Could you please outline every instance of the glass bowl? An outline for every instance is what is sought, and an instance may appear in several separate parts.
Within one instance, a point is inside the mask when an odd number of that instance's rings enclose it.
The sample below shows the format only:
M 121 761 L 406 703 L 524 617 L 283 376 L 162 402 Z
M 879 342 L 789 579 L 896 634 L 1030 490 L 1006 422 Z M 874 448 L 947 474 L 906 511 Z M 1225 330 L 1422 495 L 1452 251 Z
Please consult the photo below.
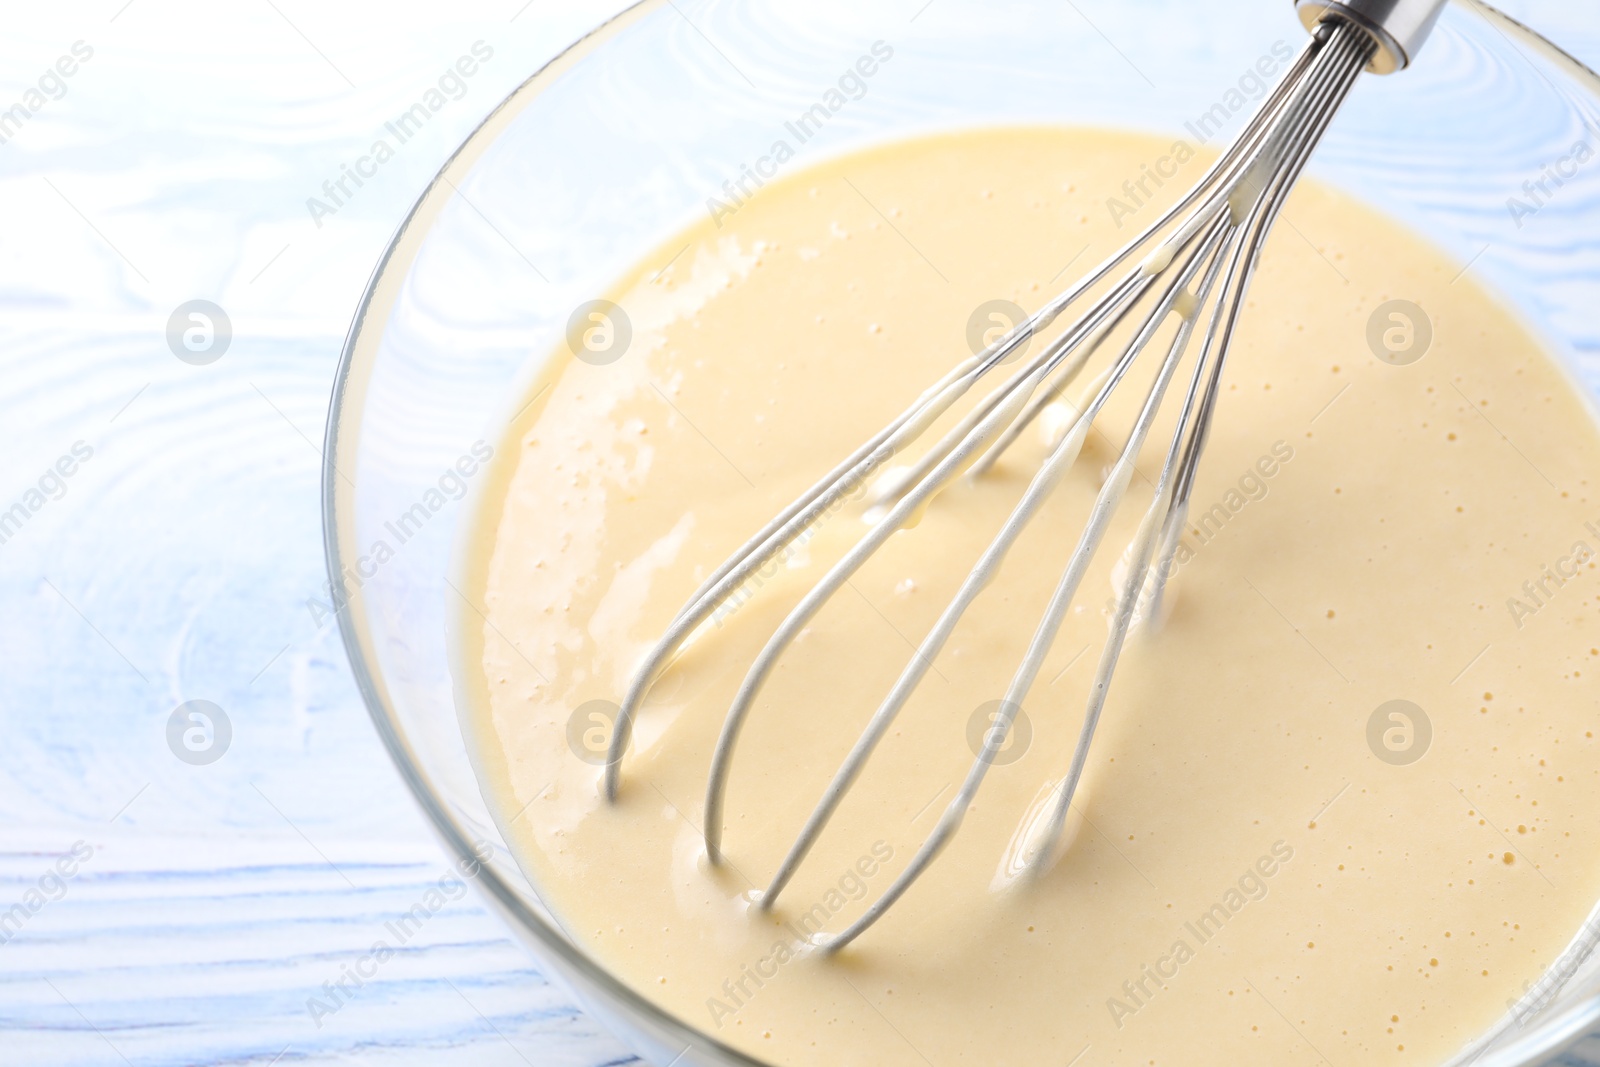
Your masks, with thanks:
M 646 1059 L 665 1066 L 757 1064 L 619 983 L 563 933 L 508 853 L 481 795 L 454 711 L 445 632 L 453 537 L 477 442 L 496 442 L 531 363 L 556 349 L 576 308 L 737 181 L 875 41 L 887 42 L 895 57 L 806 140 L 792 168 L 867 142 L 956 127 L 1008 123 L 1127 127 L 1218 145 L 1239 128 L 1264 85 L 1253 69 L 1260 58 L 1300 46 L 1304 33 L 1288 0 L 1246 0 L 1200 7 L 1177 0 L 1094 5 L 1092 23 L 1078 6 L 1016 0 L 913 0 L 893 5 L 834 0 L 703 3 L 644 0 L 586 37 L 524 83 L 461 146 L 405 219 L 376 269 L 350 331 L 333 390 L 323 483 L 326 554 L 341 630 L 353 671 L 384 744 L 444 843 L 461 861 L 487 856 L 475 883 L 551 975 Z M 1391 78 L 1364 77 L 1311 164 L 1312 174 L 1405 221 L 1505 295 L 1593 395 L 1600 382 L 1600 166 L 1600 78 L 1544 40 L 1476 0 L 1455 0 L 1415 68 Z M 1463 1058 L 1487 1067 L 1546 1063 L 1600 1023 L 1600 975 L 1587 959 L 1559 988 L 1541 988 Z

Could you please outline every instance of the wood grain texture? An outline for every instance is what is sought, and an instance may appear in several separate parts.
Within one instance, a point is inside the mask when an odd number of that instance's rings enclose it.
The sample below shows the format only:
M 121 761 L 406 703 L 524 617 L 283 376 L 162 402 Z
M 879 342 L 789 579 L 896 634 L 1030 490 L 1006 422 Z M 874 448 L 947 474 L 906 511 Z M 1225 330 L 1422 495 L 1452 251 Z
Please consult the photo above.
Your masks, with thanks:
M 580 1067 L 633 1061 L 542 976 L 504 928 L 451 873 L 375 739 L 332 628 L 317 625 L 303 603 L 321 584 L 318 448 L 334 366 L 351 310 L 390 231 L 451 149 L 516 83 L 616 3 L 518 13 L 519 3 L 411 4 L 329 13 L 303 2 L 228 6 L 120 0 L 67 11 L 8 11 L 0 58 L 7 107 L 80 39 L 94 54 L 0 151 L 9 222 L 0 240 L 4 397 L 0 402 L 0 494 L 10 506 L 79 441 L 93 454 L 1 547 L 0 706 L 8 741 L 0 752 L 0 913 L 17 903 L 44 902 L 0 931 L 0 1065 L 431 1064 L 443 1062 Z M 315 225 L 305 202 L 477 39 L 496 49 L 467 90 L 334 217 Z M 166 720 L 179 703 L 201 697 L 222 706 L 234 730 L 228 752 L 209 767 L 181 763 L 167 747 Z M 235 333 L 225 357 L 206 367 L 179 362 L 164 337 L 173 307 L 197 297 L 223 306 Z M 444 903 L 401 942 L 391 928 L 433 890 Z M 344 976 L 383 938 L 396 950 L 356 987 Z M 58 883 L 54 864 L 77 843 L 92 855 Z

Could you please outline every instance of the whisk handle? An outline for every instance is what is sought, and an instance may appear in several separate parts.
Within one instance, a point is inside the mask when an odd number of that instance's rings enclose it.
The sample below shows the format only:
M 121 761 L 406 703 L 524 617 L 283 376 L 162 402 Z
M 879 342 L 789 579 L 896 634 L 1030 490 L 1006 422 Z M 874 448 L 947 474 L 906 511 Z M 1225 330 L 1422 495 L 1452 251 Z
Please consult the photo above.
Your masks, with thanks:
M 1388 74 L 1406 68 L 1415 57 L 1432 30 L 1447 0 L 1295 0 L 1301 22 L 1310 30 L 1327 17 L 1341 18 L 1361 27 L 1377 41 L 1378 48 L 1366 69 L 1377 74 Z

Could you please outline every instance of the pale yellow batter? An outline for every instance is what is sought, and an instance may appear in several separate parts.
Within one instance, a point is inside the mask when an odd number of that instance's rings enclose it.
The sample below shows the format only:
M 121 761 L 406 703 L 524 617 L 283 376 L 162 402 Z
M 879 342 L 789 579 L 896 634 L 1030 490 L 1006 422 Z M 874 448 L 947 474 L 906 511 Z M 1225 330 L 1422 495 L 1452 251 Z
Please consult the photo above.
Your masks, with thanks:
M 1596 741 L 1600 520 L 1600 438 L 1585 402 L 1527 332 L 1459 265 L 1361 205 L 1311 183 L 1294 194 L 1252 293 L 1199 482 L 1171 622 L 1129 642 L 1089 763 L 1076 842 L 1046 880 L 1011 880 L 1006 853 L 1023 816 L 1066 767 L 1106 626 L 1111 570 L 1150 493 L 1138 480 L 1025 708 L 1032 743 L 992 772 L 956 842 L 888 916 L 836 959 L 796 952 L 801 934 L 842 929 L 911 857 L 967 768 L 973 711 L 1002 694 L 1127 428 L 1134 390 L 1105 413 L 1082 458 L 955 635 L 772 916 L 751 915 L 745 894 L 767 881 L 840 760 L 1027 481 L 1046 447 L 1031 431 L 991 476 L 942 495 L 918 528 L 895 537 L 834 601 L 784 660 L 745 729 L 729 789 L 725 869 L 707 870 L 698 825 L 709 758 L 722 715 L 750 660 L 797 597 L 863 528 L 859 504 L 838 510 L 782 571 L 700 637 L 654 691 L 639 721 L 615 809 L 598 792 L 604 704 L 620 699 L 632 669 L 694 587 L 756 528 L 963 356 L 972 309 L 997 297 L 1031 308 L 1122 242 L 1155 206 L 1116 228 L 1106 198 L 1172 146 L 1132 135 L 1023 128 L 934 137 L 856 154 L 770 184 L 733 215 L 673 237 L 609 293 L 631 320 L 632 346 L 615 362 L 594 366 L 559 352 L 509 432 L 465 536 L 459 586 L 479 609 L 457 617 L 459 698 L 485 791 L 530 878 L 603 964 L 695 1026 L 778 1065 L 1439 1064 L 1496 1022 L 1574 937 L 1600 892 L 1600 750 Z M 1376 359 L 1366 340 L 1373 309 L 1395 298 L 1426 308 L 1434 336 L 1425 358 L 1403 367 Z M 1419 706 L 1432 732 L 1419 761 L 1381 760 L 1368 740 L 1373 712 L 1393 699 Z M 1404 752 L 1420 724 L 1384 718 L 1377 735 Z M 1153 476 L 1166 433 L 1159 425 L 1140 467 Z M 1196 159 L 1160 195 L 1200 177 Z

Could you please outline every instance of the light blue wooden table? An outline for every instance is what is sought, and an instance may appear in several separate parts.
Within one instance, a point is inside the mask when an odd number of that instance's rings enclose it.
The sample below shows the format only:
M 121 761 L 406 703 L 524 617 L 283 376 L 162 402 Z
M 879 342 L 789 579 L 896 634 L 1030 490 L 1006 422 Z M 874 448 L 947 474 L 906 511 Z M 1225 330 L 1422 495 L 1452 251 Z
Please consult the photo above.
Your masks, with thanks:
M 368 1064 L 599 1065 L 633 1059 L 553 988 L 470 894 L 453 901 L 335 1013 L 307 1006 L 447 869 L 371 731 L 331 625 L 306 608 L 322 583 L 318 503 L 319 447 L 332 373 L 348 319 L 385 240 L 449 151 L 514 84 L 620 3 L 590 0 L 465 0 L 331 6 L 304 0 L 92 0 L 63 6 L 5 4 L 0 46 L 0 597 L 0 1065 Z M 329 211 L 311 209 L 384 130 L 479 41 L 493 52 L 424 128 Z M 1521 0 L 1510 8 L 1593 63 L 1600 59 L 1600 7 L 1550 0 Z M 215 702 L 232 730 L 223 755 L 209 764 L 177 758 L 168 736 L 173 710 L 195 699 Z M 225 310 L 232 337 L 219 359 L 177 358 L 167 336 L 173 310 L 199 298 Z M 189 741 L 219 749 L 216 731 Z

